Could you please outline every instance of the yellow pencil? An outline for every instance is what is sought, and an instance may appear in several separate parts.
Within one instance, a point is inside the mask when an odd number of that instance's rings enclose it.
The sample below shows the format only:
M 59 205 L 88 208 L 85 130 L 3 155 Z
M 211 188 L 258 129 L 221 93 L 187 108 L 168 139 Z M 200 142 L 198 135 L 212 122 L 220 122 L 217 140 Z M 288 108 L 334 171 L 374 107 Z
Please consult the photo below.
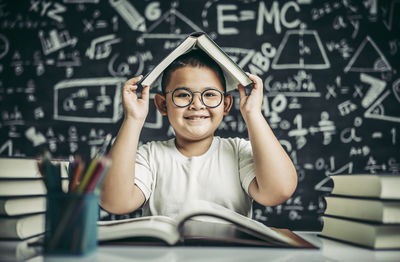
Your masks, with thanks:
M 90 180 L 97 166 L 99 160 L 99 156 L 96 156 L 91 162 L 83 178 L 81 183 L 79 185 L 77 191 L 78 193 L 82 193 L 86 187 Z

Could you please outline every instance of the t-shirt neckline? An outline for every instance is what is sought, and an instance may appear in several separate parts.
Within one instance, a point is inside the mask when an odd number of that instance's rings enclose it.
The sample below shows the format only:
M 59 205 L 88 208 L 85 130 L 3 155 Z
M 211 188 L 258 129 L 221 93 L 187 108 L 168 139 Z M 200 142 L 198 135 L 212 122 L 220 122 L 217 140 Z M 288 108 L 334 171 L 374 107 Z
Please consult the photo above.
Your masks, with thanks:
M 176 138 L 172 138 L 170 141 L 170 145 L 173 149 L 173 150 L 179 159 L 186 161 L 188 160 L 199 159 L 206 157 L 209 153 L 213 151 L 216 144 L 218 138 L 214 136 L 211 144 L 207 151 L 203 154 L 198 156 L 188 157 L 184 155 L 180 152 L 176 146 L 175 141 Z

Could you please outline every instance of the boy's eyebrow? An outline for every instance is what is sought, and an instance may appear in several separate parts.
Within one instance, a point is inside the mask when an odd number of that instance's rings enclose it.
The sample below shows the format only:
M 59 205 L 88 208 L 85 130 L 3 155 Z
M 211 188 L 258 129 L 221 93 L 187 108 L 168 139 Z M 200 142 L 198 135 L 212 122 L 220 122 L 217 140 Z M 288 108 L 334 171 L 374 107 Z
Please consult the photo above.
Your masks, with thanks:
M 219 90 L 219 88 L 215 86 L 207 86 L 209 87 L 204 87 L 199 90 L 202 91 L 203 91 L 207 89 L 214 89 Z M 193 91 L 198 91 L 192 88 L 190 88 L 186 86 L 179 86 L 173 89 L 174 90 L 178 88 L 182 88 L 187 89 Z

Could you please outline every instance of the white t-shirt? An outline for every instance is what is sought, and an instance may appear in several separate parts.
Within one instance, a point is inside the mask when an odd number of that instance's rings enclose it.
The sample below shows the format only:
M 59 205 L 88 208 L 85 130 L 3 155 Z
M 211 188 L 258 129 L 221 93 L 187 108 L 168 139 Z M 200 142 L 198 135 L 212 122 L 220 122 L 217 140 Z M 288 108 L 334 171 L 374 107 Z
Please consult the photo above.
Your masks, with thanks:
M 186 200 L 203 200 L 210 201 L 223 206 L 243 215 L 251 217 L 252 213 L 252 200 L 248 193 L 248 188 L 255 175 L 251 145 L 249 141 L 239 138 L 226 138 L 214 137 L 211 145 L 207 152 L 200 156 L 188 158 L 178 151 L 175 145 L 175 138 L 167 141 L 153 141 L 138 148 L 135 169 L 135 182 L 144 194 L 146 199 L 143 209 L 143 215 L 164 215 L 172 217 L 178 215 Z

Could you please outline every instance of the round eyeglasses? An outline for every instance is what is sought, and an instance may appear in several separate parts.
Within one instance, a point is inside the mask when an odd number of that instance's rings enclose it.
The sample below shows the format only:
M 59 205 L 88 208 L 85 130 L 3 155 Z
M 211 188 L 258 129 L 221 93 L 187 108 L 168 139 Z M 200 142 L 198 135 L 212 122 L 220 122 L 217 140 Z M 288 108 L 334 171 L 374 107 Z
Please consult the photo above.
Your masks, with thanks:
M 165 92 L 165 95 L 169 93 L 172 93 L 172 100 L 174 104 L 178 107 L 186 107 L 190 105 L 193 101 L 195 92 L 196 93 L 200 93 L 201 95 L 201 100 L 204 105 L 209 108 L 213 108 L 217 107 L 221 104 L 222 100 L 224 94 L 220 91 L 215 89 L 206 89 L 202 92 L 198 91 L 191 91 L 190 89 L 186 88 L 178 88 L 176 89 Z

